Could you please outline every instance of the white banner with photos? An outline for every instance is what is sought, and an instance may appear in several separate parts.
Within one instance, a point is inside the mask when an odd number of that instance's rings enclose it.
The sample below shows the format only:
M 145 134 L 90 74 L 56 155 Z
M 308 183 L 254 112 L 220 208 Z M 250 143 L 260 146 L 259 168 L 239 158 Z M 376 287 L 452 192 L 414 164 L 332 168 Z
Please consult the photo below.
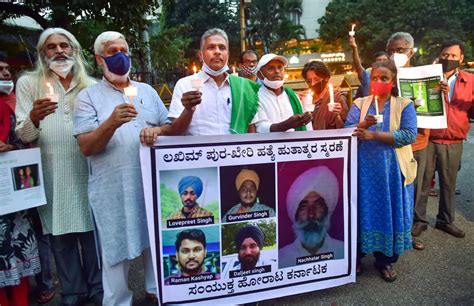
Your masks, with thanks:
M 357 215 L 357 139 L 352 136 L 353 128 L 328 131 L 211 136 L 160 137 L 155 147 L 141 147 L 141 161 L 149 234 L 160 303 L 239 304 L 285 296 L 333 287 L 355 282 Z

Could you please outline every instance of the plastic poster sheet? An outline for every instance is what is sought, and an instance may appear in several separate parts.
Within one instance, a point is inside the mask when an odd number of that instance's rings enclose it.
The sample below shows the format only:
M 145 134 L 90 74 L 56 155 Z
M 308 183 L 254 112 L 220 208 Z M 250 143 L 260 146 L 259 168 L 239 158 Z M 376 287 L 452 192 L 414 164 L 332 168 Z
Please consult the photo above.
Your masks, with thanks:
M 397 75 L 398 86 L 401 96 L 413 100 L 416 109 L 418 125 L 419 128 L 431 128 L 438 129 L 447 127 L 446 112 L 444 101 L 444 96 L 441 90 L 440 81 L 443 80 L 442 65 L 439 64 L 405 68 L 399 68 Z
M 45 190 L 43 184 L 43 176 L 41 162 L 40 148 L 32 148 L 34 149 L 16 150 L 4 153 L 0 153 L 0 215 L 3 215 L 46 204 Z
M 256 134 L 216 136 L 160 137 L 155 147 L 141 147 L 141 163 L 151 249 L 160 303 L 227 304 L 239 304 L 319 290 L 355 282 L 357 192 L 357 140 L 351 136 L 353 128 L 329 131 Z M 179 218 L 184 205 L 188 205 L 188 197 L 192 191 L 201 211 L 193 218 Z M 239 212 L 237 206 L 246 201 L 260 205 L 252 212 Z M 306 222 L 312 214 L 316 215 L 320 223 Z M 248 231 L 261 234 L 249 240 Z M 312 246 L 309 250 L 302 247 L 302 241 Z M 257 181 L 258 187 L 249 183 Z M 247 253 L 252 248 L 253 254 Z

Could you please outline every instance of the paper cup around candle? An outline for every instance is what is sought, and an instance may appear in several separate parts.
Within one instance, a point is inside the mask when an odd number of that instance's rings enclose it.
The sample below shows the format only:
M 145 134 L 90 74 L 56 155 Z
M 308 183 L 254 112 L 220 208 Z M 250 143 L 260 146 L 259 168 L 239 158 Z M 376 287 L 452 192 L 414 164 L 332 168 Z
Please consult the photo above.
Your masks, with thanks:
M 47 97 L 49 98 L 51 102 L 55 102 L 58 103 L 59 101 L 59 94 L 57 93 L 47 93 L 46 96 Z
M 379 124 L 383 123 L 383 115 L 379 114 L 374 116 L 376 119 L 377 120 L 377 124 Z
M 349 36 L 355 36 L 355 31 L 349 31 Z
M 328 109 L 331 113 L 332 112 L 334 111 L 335 103 L 328 103 Z
M 196 90 L 200 90 L 202 88 L 203 84 L 203 80 L 199 78 L 195 78 L 191 79 L 191 84 L 192 88 Z
M 424 99 L 417 98 L 419 99 L 415 99 L 415 106 L 423 106 L 424 104 Z

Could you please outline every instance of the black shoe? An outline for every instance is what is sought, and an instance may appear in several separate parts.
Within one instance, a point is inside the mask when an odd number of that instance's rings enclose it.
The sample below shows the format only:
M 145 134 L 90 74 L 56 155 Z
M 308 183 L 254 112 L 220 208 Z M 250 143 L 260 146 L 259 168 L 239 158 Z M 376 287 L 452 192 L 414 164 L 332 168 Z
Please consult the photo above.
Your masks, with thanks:
M 417 237 L 420 236 L 423 231 L 427 230 L 428 227 L 427 224 L 421 223 L 416 223 L 412 226 L 411 233 L 413 237 Z
M 462 192 L 458 189 L 455 189 L 455 195 L 460 195 L 461 193 Z
M 437 222 L 439 223 L 436 223 L 435 228 L 436 228 L 445 232 L 453 236 L 458 238 L 462 238 L 465 237 L 465 232 L 460 229 L 453 224 L 449 224 L 441 223 Z

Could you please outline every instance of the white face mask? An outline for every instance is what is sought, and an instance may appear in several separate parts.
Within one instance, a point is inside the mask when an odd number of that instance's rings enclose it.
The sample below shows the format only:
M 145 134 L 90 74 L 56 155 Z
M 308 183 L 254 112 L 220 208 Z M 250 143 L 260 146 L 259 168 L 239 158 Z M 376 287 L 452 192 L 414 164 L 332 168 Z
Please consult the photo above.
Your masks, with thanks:
M 14 85 L 13 81 L 11 80 L 0 80 L 0 93 L 4 93 L 4 94 L 8 95 L 13 91 Z
M 220 70 L 216 71 L 210 68 L 207 64 L 203 62 L 202 70 L 206 73 L 212 76 L 218 76 L 226 72 L 229 68 L 227 64 L 223 66 Z
M 67 76 L 70 72 L 75 63 L 75 60 L 71 58 L 72 59 L 60 60 L 54 60 L 49 62 L 49 68 L 62 78 L 66 78 Z
M 278 89 L 282 87 L 284 83 L 284 80 L 277 80 L 273 81 L 269 80 L 265 77 L 263 81 L 263 84 L 268 87 L 272 89 Z
M 394 61 L 395 64 L 397 68 L 403 67 L 408 61 L 408 57 L 406 54 L 400 53 L 393 53 L 390 57 L 391 60 Z

